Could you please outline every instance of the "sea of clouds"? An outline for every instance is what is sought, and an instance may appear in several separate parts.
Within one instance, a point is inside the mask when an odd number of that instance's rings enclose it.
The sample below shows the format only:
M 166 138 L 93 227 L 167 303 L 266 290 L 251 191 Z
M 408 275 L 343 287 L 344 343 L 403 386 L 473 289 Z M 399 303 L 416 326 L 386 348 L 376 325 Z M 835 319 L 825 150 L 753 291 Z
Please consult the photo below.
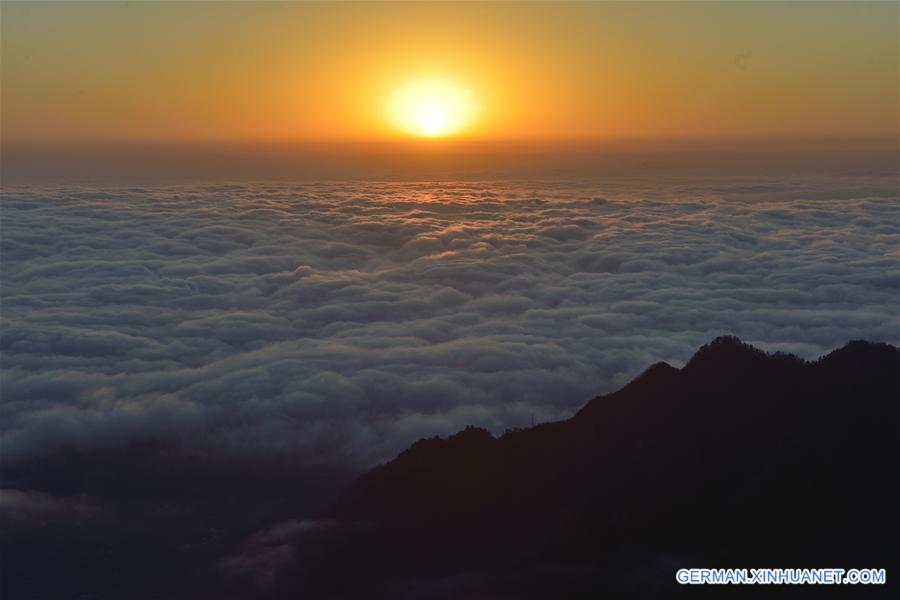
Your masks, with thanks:
M 813 358 L 854 338 L 897 342 L 900 222 L 896 178 L 846 177 L 785 180 L 708 179 L 632 180 L 586 183 L 364 183 L 108 189 L 5 189 L 2 207 L 2 456 L 6 467 L 65 450 L 88 452 L 126 447 L 138 440 L 165 440 L 165 453 L 215 462 L 369 465 L 386 459 L 418 437 L 451 433 L 471 423 L 496 431 L 569 416 L 594 395 L 616 390 L 656 360 L 681 365 L 699 345 L 720 334 L 734 334 L 753 344 Z

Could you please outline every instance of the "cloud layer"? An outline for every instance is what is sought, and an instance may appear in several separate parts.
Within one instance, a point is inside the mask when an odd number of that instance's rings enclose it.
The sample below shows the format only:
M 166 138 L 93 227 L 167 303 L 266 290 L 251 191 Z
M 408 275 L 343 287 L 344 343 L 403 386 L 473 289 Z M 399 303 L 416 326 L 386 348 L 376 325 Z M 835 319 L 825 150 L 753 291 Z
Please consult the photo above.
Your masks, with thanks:
M 734 334 L 755 345 L 814 357 L 853 338 L 898 342 L 900 212 L 894 179 L 843 177 L 828 179 L 682 179 L 593 183 L 408 184 L 368 183 L 93 190 L 19 188 L 5 191 L 2 208 L 2 451 L 5 467 L 25 466 L 60 452 L 100 453 L 141 443 L 154 444 L 154 460 L 195 459 L 213 465 L 364 466 L 383 460 L 422 435 L 447 434 L 471 423 L 497 430 L 568 416 L 593 395 L 614 390 L 658 359 L 682 364 L 699 345 L 720 334 Z

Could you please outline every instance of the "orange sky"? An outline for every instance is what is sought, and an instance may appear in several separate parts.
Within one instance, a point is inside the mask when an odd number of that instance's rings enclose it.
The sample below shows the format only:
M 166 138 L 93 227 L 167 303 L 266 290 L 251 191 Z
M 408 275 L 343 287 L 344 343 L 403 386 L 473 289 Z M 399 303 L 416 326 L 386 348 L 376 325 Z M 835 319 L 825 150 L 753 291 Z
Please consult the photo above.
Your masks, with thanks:
M 898 127 L 898 3 L 880 3 L 669 3 L 389 4 L 241 2 L 2 3 L 2 135 L 6 141 L 201 140 L 386 140 L 410 135 L 385 118 L 385 102 L 398 85 L 421 77 L 439 77 L 462 83 L 478 100 L 478 116 L 458 136 L 476 139 L 592 139 L 805 136 L 896 136 Z

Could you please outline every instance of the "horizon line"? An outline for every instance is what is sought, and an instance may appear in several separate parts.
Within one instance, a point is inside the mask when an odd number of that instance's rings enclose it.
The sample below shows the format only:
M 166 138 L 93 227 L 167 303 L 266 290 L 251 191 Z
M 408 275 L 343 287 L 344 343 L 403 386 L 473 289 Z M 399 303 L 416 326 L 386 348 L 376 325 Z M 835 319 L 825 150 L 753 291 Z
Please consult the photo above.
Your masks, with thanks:
M 189 144 L 312 144 L 316 145 L 389 144 L 417 143 L 423 145 L 438 145 L 450 143 L 517 144 L 540 143 L 571 144 L 646 143 L 661 142 L 692 142 L 707 143 L 749 141 L 755 142 L 776 141 L 819 141 L 824 140 L 847 141 L 900 141 L 900 130 L 891 133 L 873 132 L 775 133 L 748 134 L 728 133 L 706 136 L 679 135 L 598 137 L 594 136 L 502 137 L 467 136 L 423 137 L 414 136 L 313 138 L 293 137 L 203 137 L 187 138 L 167 137 L 49 138 L 13 138 L 0 134 L 0 143 L 8 145 L 74 145 Z

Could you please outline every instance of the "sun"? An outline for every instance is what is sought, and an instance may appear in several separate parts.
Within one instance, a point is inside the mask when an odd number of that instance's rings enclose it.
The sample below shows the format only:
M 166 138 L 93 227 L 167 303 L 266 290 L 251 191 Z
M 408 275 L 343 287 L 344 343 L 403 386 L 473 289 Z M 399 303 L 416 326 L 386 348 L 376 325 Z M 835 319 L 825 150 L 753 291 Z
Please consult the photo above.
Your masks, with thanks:
M 471 91 L 461 84 L 451 80 L 440 78 L 422 78 L 402 84 L 389 95 L 386 104 L 386 114 L 388 121 L 401 130 L 412 135 L 427 137 L 441 137 L 455 134 L 465 129 L 474 121 L 477 110 L 477 103 Z

